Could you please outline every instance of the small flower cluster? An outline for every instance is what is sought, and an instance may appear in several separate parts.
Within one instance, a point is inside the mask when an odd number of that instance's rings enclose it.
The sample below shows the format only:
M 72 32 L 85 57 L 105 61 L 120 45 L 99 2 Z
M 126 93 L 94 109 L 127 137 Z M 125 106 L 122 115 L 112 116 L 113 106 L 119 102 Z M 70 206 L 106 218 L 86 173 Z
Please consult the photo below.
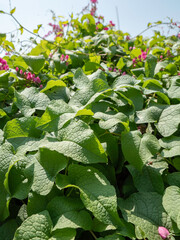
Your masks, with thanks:
M 62 63 L 65 62 L 66 64 L 67 67 L 69 63 L 69 61 L 68 63 L 69 55 L 66 55 L 62 54 L 60 58 L 60 62 Z
M 20 74 L 22 78 L 26 79 L 27 81 L 28 79 L 28 83 L 33 83 L 40 86 L 39 87 L 39 88 L 43 88 L 43 84 L 42 86 L 41 81 L 38 75 L 36 78 L 35 74 L 33 74 L 30 72 L 24 72 L 24 74 L 21 68 L 20 71 L 18 67 L 16 67 L 16 72 Z
M 55 34 L 55 38 L 58 37 L 62 37 L 63 35 L 63 29 L 61 29 L 59 25 L 50 23 L 48 25 L 52 27 L 52 31 L 50 31 L 43 37 L 46 38 L 51 35 L 54 34 Z M 67 25 L 66 23 L 64 26 Z
M 109 67 L 108 70 L 112 72 L 118 72 L 123 74 L 121 75 L 126 75 L 126 72 L 122 72 L 122 70 L 120 69 Z
M 8 67 L 7 61 L 1 58 L 0 59 L 0 70 L 9 70 L 9 65 Z
M 92 5 L 90 10 L 90 14 L 93 16 L 95 16 L 95 15 L 97 8 L 96 4 L 99 2 L 96 0 L 91 0 Z
M 133 60 L 133 66 L 136 67 L 136 65 L 140 60 L 140 62 L 144 60 L 146 60 L 148 50 L 149 50 L 148 48 L 147 51 L 145 51 L 141 50 L 141 55 L 138 56 L 138 59 L 137 57 L 133 58 L 132 62 Z

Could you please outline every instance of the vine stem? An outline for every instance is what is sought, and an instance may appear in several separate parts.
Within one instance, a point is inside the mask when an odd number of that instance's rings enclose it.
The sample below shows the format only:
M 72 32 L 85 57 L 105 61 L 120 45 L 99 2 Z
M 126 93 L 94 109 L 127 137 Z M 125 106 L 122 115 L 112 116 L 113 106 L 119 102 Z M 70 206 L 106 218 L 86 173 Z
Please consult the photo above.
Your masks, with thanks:
M 97 238 L 93 232 L 93 231 L 90 230 L 89 232 L 91 233 L 95 240 L 97 239 Z

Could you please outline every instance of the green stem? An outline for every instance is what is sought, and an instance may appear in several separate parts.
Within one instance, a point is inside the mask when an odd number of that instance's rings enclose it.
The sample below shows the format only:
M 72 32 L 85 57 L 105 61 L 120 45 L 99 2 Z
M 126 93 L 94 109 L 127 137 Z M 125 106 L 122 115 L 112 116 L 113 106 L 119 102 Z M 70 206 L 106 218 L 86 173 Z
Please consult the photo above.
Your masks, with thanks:
M 98 239 L 97 238 L 94 233 L 90 230 L 90 232 L 94 238 L 94 239 Z

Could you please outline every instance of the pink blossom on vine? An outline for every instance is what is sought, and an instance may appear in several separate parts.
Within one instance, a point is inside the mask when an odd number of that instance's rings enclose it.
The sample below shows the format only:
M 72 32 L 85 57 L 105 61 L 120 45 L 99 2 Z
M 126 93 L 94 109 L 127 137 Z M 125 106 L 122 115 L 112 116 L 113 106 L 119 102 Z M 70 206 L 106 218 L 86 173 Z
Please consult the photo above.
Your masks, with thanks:
M 92 3 L 96 4 L 97 2 L 97 0 L 91 0 L 91 4 Z
M 110 28 L 111 27 L 115 26 L 115 25 L 111 20 L 109 23 Z
M 22 68 L 19 73 L 22 75 L 23 73 Z
M 109 28 L 108 27 L 104 27 L 104 30 L 109 30 Z
M 19 69 L 17 66 L 15 69 L 18 73 Z
M 43 87 L 42 83 L 39 87 L 41 90 Z
M 126 75 L 126 72 L 123 72 L 122 75 Z
M 168 230 L 169 229 L 167 229 L 164 227 L 160 227 L 162 226 L 158 227 L 158 232 L 162 239 L 166 239 L 169 235 L 170 234 Z
M 128 34 L 126 37 L 126 40 L 130 40 L 130 36 Z

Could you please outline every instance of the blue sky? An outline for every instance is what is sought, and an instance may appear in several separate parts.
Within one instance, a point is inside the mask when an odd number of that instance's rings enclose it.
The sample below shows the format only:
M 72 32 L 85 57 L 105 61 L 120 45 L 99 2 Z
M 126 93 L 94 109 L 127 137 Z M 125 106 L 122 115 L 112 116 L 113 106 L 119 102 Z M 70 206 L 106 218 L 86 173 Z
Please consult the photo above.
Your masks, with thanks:
M 104 16 L 107 23 L 111 20 L 117 25 L 117 19 L 116 8 L 118 9 L 120 22 L 120 28 L 123 32 L 127 32 L 134 36 L 138 34 L 146 28 L 148 22 L 154 22 L 159 20 L 163 21 L 167 21 L 167 17 L 173 18 L 174 21 L 180 21 L 180 0 L 136 0 L 98 0 L 98 14 Z M 41 33 L 42 35 L 46 33 L 49 29 L 47 25 L 51 20 L 51 14 L 50 10 L 52 10 L 58 15 L 64 16 L 66 19 L 72 12 L 75 14 L 81 11 L 91 0 L 11 0 L 11 8 L 16 7 L 16 11 L 14 15 L 19 21 L 23 25 L 31 31 L 36 28 L 38 24 L 42 23 L 44 27 Z M 0 32 L 8 32 L 16 29 L 16 24 L 10 17 L 0 14 Z M 9 0 L 0 0 L 0 10 L 3 10 L 9 12 L 10 7 L 9 4 Z M 143 35 L 148 36 L 153 33 L 149 30 Z M 160 27 L 159 30 L 163 30 Z

